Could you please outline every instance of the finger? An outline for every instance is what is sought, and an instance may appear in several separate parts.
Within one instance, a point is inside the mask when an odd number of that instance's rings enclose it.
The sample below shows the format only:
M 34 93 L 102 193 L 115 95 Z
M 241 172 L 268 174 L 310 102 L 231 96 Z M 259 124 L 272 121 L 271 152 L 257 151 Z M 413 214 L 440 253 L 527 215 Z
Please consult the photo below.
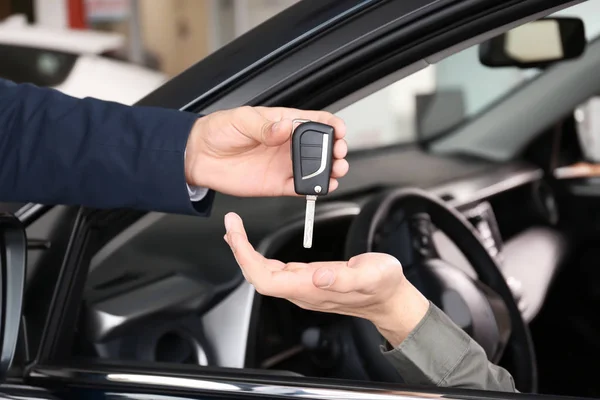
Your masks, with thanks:
M 351 268 L 355 268 L 360 267 L 364 265 L 375 265 L 385 267 L 389 266 L 400 267 L 401 270 L 401 264 L 399 260 L 393 256 L 385 253 L 371 252 L 367 253 L 360 254 L 351 258 L 348 262 L 348 266 Z
M 317 270 L 313 275 L 313 282 L 316 287 L 325 290 L 340 293 L 347 293 L 356 292 L 360 293 L 368 291 L 373 291 L 381 280 L 381 274 L 376 272 L 375 274 L 368 273 L 369 271 L 360 268 L 356 269 L 350 268 L 346 267 L 334 269 L 328 267 Z
M 334 178 L 340 178 L 344 176 L 348 173 L 349 167 L 349 163 L 344 159 L 334 160 L 332 167 L 332 172 L 331 176 Z
M 344 121 L 340 118 L 330 113 L 326 113 L 323 117 L 324 121 L 318 121 L 332 126 L 334 129 L 334 135 L 336 140 L 343 139 L 346 135 L 346 125 Z
M 263 264 L 263 257 L 257 252 L 253 248 L 249 241 L 243 226 L 233 226 L 234 222 L 228 222 L 227 227 L 227 232 L 225 235 L 226 239 L 225 240 L 231 249 L 232 253 L 240 267 L 245 268 L 246 265 L 250 265 Z M 228 214 L 226 217 L 226 221 L 231 221 L 234 217 Z M 236 214 L 230 213 L 231 214 L 238 218 Z M 239 224 L 236 221 L 235 225 Z
M 307 263 L 291 262 L 284 265 L 283 269 L 290 272 L 294 272 L 303 271 L 307 269 Z
M 387 273 L 391 271 L 387 268 L 390 262 L 389 258 L 383 261 L 381 257 L 372 255 L 361 260 L 355 260 L 353 267 L 349 267 L 348 263 L 342 266 L 328 266 L 319 268 L 313 275 L 313 282 L 318 288 L 339 293 L 349 293 L 354 292 L 372 294 L 376 292 L 379 288 L 386 285 Z M 381 262 L 388 263 L 382 268 Z M 396 266 L 399 267 L 399 263 L 395 260 Z
M 226 214 L 224 218 L 224 222 L 226 230 L 226 233 L 237 232 L 243 235 L 243 237 L 247 239 L 247 235 L 243 223 L 243 221 L 239 215 L 235 213 L 231 212 Z
M 254 250 L 253 246 L 239 232 L 231 232 L 227 240 L 231 247 L 235 258 L 242 271 L 243 274 L 247 281 L 251 283 L 261 294 L 274 296 L 276 294 L 275 290 L 280 286 L 274 279 L 273 273 L 283 270 L 284 264 L 275 260 L 270 260 L 265 258 Z
M 243 268 L 240 268 L 240 270 L 245 280 L 251 284 L 253 284 L 252 283 L 251 279 L 247 276 Z M 223 238 L 226 243 L 231 247 L 232 246 L 230 242 L 227 234 L 225 234 Z M 235 259 L 235 255 L 234 253 L 234 257 Z M 237 258 L 236 261 L 237 263 Z M 232 252 L 233 254 L 233 251 Z M 238 264 L 239 266 L 239 263 Z
M 265 131 L 263 144 L 270 146 L 279 146 L 285 143 L 290 140 L 291 135 L 293 128 L 293 121 L 290 119 L 284 119 L 279 121 L 273 121 L 268 124 L 269 126 L 265 128 Z
M 256 289 L 260 294 L 276 297 L 287 298 L 293 296 L 299 291 L 310 286 L 310 283 L 312 271 L 306 271 L 306 264 L 296 263 L 286 265 L 279 261 L 267 259 L 257 252 L 249 242 L 243 227 L 243 223 L 240 217 L 234 213 L 228 213 L 226 216 L 228 233 L 226 241 L 229 243 L 235 258 L 241 269 L 245 277 Z
M 226 237 L 226 241 L 229 245 L 238 264 L 242 268 L 244 275 L 252 282 L 256 277 L 260 277 L 266 270 L 264 265 L 266 261 L 263 256 L 256 252 L 248 240 L 241 218 L 236 213 L 228 213 L 225 217 L 225 223 L 227 231 Z
M 346 157 L 348 151 L 348 147 L 346 142 L 344 139 L 340 139 L 335 142 L 333 151 L 333 155 L 335 159 L 342 159 Z
M 329 188 L 329 192 L 333 192 L 334 191 L 338 188 L 339 184 L 340 183 L 336 180 L 338 179 L 330 179 Z
M 269 270 L 271 271 L 275 271 L 285 269 L 286 265 L 282 263 L 272 262 L 265 262 L 263 265 Z M 248 282 L 252 283 L 248 276 L 246 276 L 246 274 L 243 268 L 240 268 L 244 277 Z M 226 243 L 231 247 L 232 246 L 230 242 L 229 241 L 228 236 L 226 233 L 223 238 Z M 236 261 L 237 263 L 237 258 Z
M 259 112 L 254 108 L 248 106 L 244 106 L 232 110 L 234 114 L 232 119 L 230 115 L 227 117 L 236 129 L 245 136 L 250 138 L 266 146 L 279 146 L 289 140 L 291 129 L 292 131 L 292 123 L 291 119 L 269 119 Z
M 284 264 L 278 261 L 267 259 L 254 250 L 251 244 L 237 232 L 230 233 L 229 241 L 232 243 L 232 250 L 246 280 L 252 284 L 258 293 L 268 296 L 283 298 L 293 297 L 297 292 L 298 288 L 298 274 L 283 270 Z

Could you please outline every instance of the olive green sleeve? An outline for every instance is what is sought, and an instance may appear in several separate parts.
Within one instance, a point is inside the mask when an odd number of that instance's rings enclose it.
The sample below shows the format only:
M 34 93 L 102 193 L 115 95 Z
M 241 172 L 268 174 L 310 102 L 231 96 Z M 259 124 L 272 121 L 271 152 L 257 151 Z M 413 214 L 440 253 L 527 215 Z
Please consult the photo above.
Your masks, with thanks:
M 431 302 L 428 312 L 417 326 L 398 348 L 391 349 L 389 344 L 382 346 L 382 352 L 398 371 L 405 381 L 410 384 L 428 385 L 496 391 L 516 392 L 512 376 L 504 369 L 489 362 L 483 348 L 461 329 L 452 322 L 449 317 Z

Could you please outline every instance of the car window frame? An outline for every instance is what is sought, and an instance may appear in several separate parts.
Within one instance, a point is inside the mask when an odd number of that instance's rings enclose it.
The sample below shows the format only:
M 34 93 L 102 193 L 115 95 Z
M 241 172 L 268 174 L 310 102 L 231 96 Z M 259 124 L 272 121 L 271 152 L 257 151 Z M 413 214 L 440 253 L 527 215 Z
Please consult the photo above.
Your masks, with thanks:
M 72 242 L 69 250 L 66 255 L 66 261 L 63 265 L 60 279 L 55 291 L 55 296 L 52 302 L 52 307 L 54 314 L 61 312 L 68 316 L 76 315 L 79 307 L 84 284 L 88 266 L 85 261 L 89 261 L 90 253 L 86 247 L 89 243 L 82 242 L 93 240 L 89 235 L 92 230 L 99 227 L 104 228 L 111 225 L 111 229 L 116 230 L 117 221 L 126 211 L 95 210 L 80 208 L 77 217 L 76 225 L 71 233 Z M 64 323 L 67 319 L 64 315 L 59 321 L 55 321 L 49 316 L 45 334 L 49 338 L 44 341 L 38 354 L 27 370 L 28 379 L 43 386 L 51 382 L 65 382 L 70 385 L 79 380 L 72 378 L 82 375 L 88 377 L 92 376 L 106 375 L 105 371 L 133 371 L 142 371 L 147 374 L 154 372 L 165 376 L 165 369 L 161 370 L 152 366 L 138 367 L 121 364 L 117 366 L 109 364 L 99 363 L 76 365 L 70 360 L 65 360 L 55 346 L 56 341 L 62 342 L 63 350 L 68 336 L 74 334 L 74 324 Z M 235 376 L 235 372 L 216 371 L 209 373 L 202 369 L 197 369 L 196 378 L 203 370 L 207 379 L 215 377 L 215 382 L 222 383 L 223 379 L 218 380 L 218 376 Z M 476 395 L 474 391 L 462 391 L 454 389 L 426 389 L 430 393 L 440 392 L 445 393 Z M 256 101 L 261 104 L 268 105 L 280 97 L 281 92 L 274 92 L 270 98 L 260 98 L 261 92 Z M 304 379 L 294 379 L 291 383 L 294 390 L 298 390 L 298 384 L 308 385 L 315 382 L 311 377 Z M 109 380 L 105 383 L 122 388 L 131 388 L 127 381 L 114 381 Z M 385 393 L 389 385 L 370 384 L 361 385 L 355 388 L 377 386 Z M 215 393 L 225 392 L 204 387 L 195 389 Z M 181 370 L 181 368 L 166 368 L 171 371 L 167 375 L 182 376 L 173 370 Z M 281 379 L 269 377 L 267 381 L 269 385 Z M 410 388 L 402 386 L 402 396 L 406 396 Z M 170 385 L 170 390 L 182 390 L 182 386 Z M 72 330 L 66 336 L 63 328 L 71 326 Z M 465 23 L 458 32 L 468 29 L 469 24 Z M 511 11 L 522 10 L 517 3 Z M 489 397 L 489 393 L 480 392 L 481 397 Z M 230 91 L 226 96 L 235 96 L 235 91 Z M 307 104 L 305 98 L 303 103 L 299 99 L 297 104 Z M 66 375 L 61 375 L 61 371 L 71 371 Z M 246 388 L 255 387 L 244 382 Z M 486 21 L 475 21 L 476 26 Z M 470 3 L 487 3 L 484 1 L 474 1 Z M 244 392 L 236 389 L 233 393 L 240 393 Z M 431 42 L 440 44 L 431 37 Z M 231 98 L 227 101 L 234 102 L 238 101 Z M 453 39 L 461 38 L 458 33 Z M 348 386 L 354 386 L 352 382 L 348 382 Z M 412 392 L 418 398 L 417 391 Z M 528 4 L 541 2 L 530 1 Z M 152 389 L 157 386 L 149 384 Z M 522 4 L 526 10 L 532 11 Z M 293 94 L 288 91 L 287 96 Z M 187 385 L 185 389 L 191 389 Z

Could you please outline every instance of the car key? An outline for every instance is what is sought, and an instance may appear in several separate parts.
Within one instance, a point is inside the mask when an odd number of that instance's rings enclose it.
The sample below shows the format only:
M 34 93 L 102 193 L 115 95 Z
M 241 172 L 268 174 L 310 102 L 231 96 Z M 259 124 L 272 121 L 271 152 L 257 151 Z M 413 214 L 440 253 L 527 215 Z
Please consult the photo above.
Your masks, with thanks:
M 291 140 L 294 187 L 297 194 L 306 196 L 306 209 L 303 244 L 305 248 L 312 248 L 312 243 L 316 196 L 322 196 L 328 194 L 332 166 L 334 135 L 334 128 L 328 125 L 306 120 L 294 120 L 294 126 L 299 123 L 293 131 Z

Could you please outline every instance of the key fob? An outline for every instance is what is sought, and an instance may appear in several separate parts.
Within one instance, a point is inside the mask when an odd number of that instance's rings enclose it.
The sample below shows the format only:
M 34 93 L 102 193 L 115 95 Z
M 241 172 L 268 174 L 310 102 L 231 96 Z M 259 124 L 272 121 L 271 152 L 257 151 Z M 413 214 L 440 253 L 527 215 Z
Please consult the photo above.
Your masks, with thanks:
M 293 171 L 295 192 L 300 195 L 325 195 L 328 193 L 332 167 L 333 157 L 334 129 L 332 126 L 320 123 L 310 121 L 306 121 L 297 126 L 293 131 L 291 139 Z

